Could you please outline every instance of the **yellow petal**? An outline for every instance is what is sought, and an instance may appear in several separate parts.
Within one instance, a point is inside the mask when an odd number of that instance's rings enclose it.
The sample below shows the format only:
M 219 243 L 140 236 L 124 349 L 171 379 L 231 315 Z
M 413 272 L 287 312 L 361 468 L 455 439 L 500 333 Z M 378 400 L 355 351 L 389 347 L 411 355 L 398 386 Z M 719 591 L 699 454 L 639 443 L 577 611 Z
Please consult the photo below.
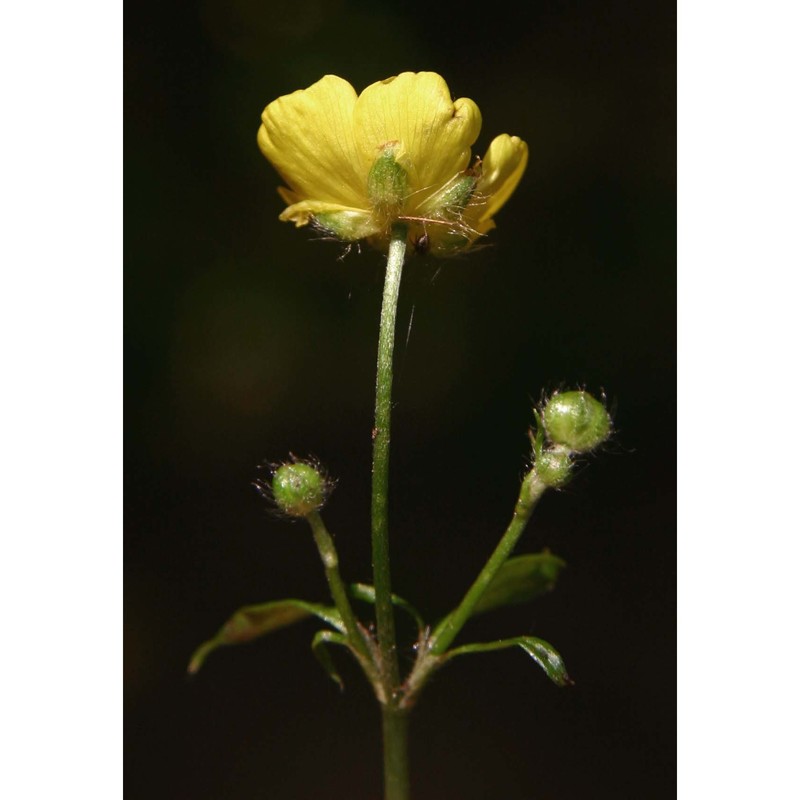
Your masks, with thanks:
M 517 186 L 525 170 L 528 159 L 528 145 L 518 137 L 502 134 L 493 140 L 482 163 L 482 175 L 476 188 L 476 193 L 485 198 L 485 204 L 480 208 L 479 221 L 485 221 L 491 219 L 507 201 Z
M 470 148 L 476 139 L 481 128 L 481 115 L 475 103 L 465 97 L 453 102 L 446 82 L 439 74 L 428 72 L 415 73 L 407 72 L 367 87 L 358 98 L 354 112 L 356 144 L 362 159 L 362 170 L 367 173 L 387 142 L 399 142 L 401 155 L 409 165 L 410 184 L 416 191 L 438 186 L 466 167 L 470 158 Z
M 364 177 L 355 144 L 353 121 L 353 112 L 357 97 L 354 89 L 348 82 L 336 76 L 327 75 L 310 87 L 279 98 L 267 106 L 262 115 L 262 124 L 258 133 L 258 144 L 263 153 L 275 167 L 293 192 L 302 198 L 358 207 L 364 204 Z
M 294 192 L 284 187 L 278 187 L 277 189 L 278 193 L 282 199 L 286 202 L 287 206 L 300 202 L 301 198 Z

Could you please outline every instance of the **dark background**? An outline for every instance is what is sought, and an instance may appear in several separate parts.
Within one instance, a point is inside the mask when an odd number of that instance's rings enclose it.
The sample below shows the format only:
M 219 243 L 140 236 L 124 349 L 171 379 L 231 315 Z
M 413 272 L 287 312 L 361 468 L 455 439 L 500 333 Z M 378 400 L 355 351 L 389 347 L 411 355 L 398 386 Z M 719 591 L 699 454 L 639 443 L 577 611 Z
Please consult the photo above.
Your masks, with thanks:
M 603 452 L 591 458 L 568 488 L 544 498 L 519 548 L 524 553 L 549 547 L 569 562 L 556 591 L 529 606 L 494 613 L 469 625 L 462 642 L 531 632 L 559 648 L 577 685 L 559 691 L 520 650 L 465 658 L 448 668 L 427 690 L 412 722 L 414 800 L 576 800 L 584 798 L 665 798 L 674 795 L 675 677 L 675 11 L 672 3 L 566 2 L 485 5 L 477 16 L 454 4 L 301 0 L 280 4 L 236 0 L 197 3 L 129 2 L 125 19 L 126 291 L 126 613 L 125 736 L 127 797 L 155 800 L 378 798 L 381 784 L 378 709 L 346 654 L 336 653 L 348 690 L 340 695 L 310 655 L 311 621 L 214 656 L 192 681 L 184 677 L 188 656 L 240 605 L 285 597 L 326 600 L 323 573 L 307 529 L 273 518 L 250 486 L 260 462 L 313 452 L 340 481 L 325 513 L 348 578 L 369 581 L 369 482 L 375 349 L 382 277 L 382 256 L 366 250 L 337 261 L 341 248 L 279 222 L 278 178 L 254 144 L 261 110 L 269 101 L 334 72 L 358 88 L 404 70 L 437 70 L 455 95 L 474 98 L 485 119 L 476 154 L 501 132 L 520 135 L 531 145 L 530 167 L 485 248 L 453 261 L 414 258 L 406 267 L 399 311 L 392 474 L 393 586 L 433 619 L 457 602 L 508 522 L 528 450 L 526 431 L 541 390 L 580 385 L 607 393 L 618 430 Z

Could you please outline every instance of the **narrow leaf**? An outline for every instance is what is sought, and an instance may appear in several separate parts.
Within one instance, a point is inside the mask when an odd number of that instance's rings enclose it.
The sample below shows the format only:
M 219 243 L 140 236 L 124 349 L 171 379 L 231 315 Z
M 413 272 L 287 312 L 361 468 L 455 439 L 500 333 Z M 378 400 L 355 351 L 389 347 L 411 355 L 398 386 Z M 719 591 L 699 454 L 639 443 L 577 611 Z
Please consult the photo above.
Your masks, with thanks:
M 340 690 L 344 690 L 344 684 L 335 666 L 327 646 L 329 644 L 337 644 L 341 646 L 349 647 L 346 637 L 344 635 L 327 630 L 321 630 L 316 633 L 312 641 L 311 647 L 313 653 L 330 678 L 339 685 Z
M 521 636 L 514 638 L 485 643 L 476 643 L 459 647 L 449 651 L 445 656 L 449 659 L 461 655 L 494 651 L 519 646 L 540 665 L 550 679 L 560 687 L 568 686 L 575 684 L 567 673 L 565 665 L 562 658 L 552 645 L 541 639 L 529 636 Z
M 193 654 L 188 667 L 188 672 L 193 675 L 199 670 L 211 652 L 221 646 L 247 642 L 311 616 L 316 616 L 338 630 L 343 632 L 344 628 L 340 615 L 335 608 L 296 599 L 288 599 L 244 607 L 235 612 L 212 639 L 201 645 Z
M 549 678 L 560 687 L 574 685 L 574 681 L 568 675 L 563 659 L 553 646 L 543 640 L 533 637 L 521 637 L 520 646 L 542 667 Z
M 479 614 L 500 607 L 528 602 L 536 597 L 553 589 L 561 571 L 566 565 L 562 559 L 545 551 L 541 553 L 523 555 L 511 558 L 503 564 L 479 600 L 472 613 Z
M 352 598 L 375 605 L 375 589 L 372 585 L 360 583 L 349 584 L 348 591 Z M 413 618 L 419 630 L 425 629 L 425 623 L 418 611 L 407 601 L 395 594 L 391 594 L 391 600 L 394 605 L 403 610 Z

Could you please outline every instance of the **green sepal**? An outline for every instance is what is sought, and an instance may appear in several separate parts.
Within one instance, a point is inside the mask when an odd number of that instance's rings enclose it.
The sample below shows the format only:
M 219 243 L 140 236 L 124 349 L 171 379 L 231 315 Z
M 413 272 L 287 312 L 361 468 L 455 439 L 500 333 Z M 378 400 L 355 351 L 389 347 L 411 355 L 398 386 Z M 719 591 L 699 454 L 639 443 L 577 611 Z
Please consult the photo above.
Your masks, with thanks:
M 197 648 L 190 659 L 188 672 L 193 675 L 199 670 L 211 652 L 221 646 L 244 643 L 292 624 L 310 616 L 316 616 L 342 633 L 345 629 L 341 617 L 336 608 L 297 599 L 286 599 L 241 608 L 228 620 L 214 637 Z
M 565 561 L 547 551 L 535 554 L 529 554 L 512 557 L 502 565 L 474 608 L 473 615 L 481 613 L 505 606 L 525 603 L 553 589 L 560 573 L 566 565 Z
M 340 690 L 344 690 L 344 683 L 335 666 L 330 653 L 327 648 L 327 644 L 335 644 L 346 647 L 349 647 L 346 636 L 342 634 L 327 630 L 320 630 L 315 635 L 312 641 L 311 646 L 312 652 L 318 661 L 332 680 L 339 685 Z
M 572 476 L 573 463 L 570 452 L 557 446 L 542 452 L 537 456 L 534 466 L 535 473 L 541 482 L 549 488 L 561 488 L 569 482 Z
M 533 427 L 529 431 L 529 437 L 531 441 L 535 461 L 540 458 L 543 450 L 545 432 L 541 416 L 535 408 L 533 414 L 535 421 L 535 431 Z
M 458 220 L 472 197 L 478 179 L 471 169 L 458 174 L 428 198 L 419 206 L 418 213 L 423 216 L 438 219 Z
M 351 242 L 366 238 L 379 232 L 381 228 L 373 220 L 371 215 L 365 212 L 354 210 L 341 210 L 343 211 L 322 212 L 314 215 L 313 219 L 316 226 L 326 233 L 330 234 L 341 240 Z
M 568 675 L 562 658 L 552 645 L 541 639 L 529 636 L 521 636 L 513 638 L 494 642 L 470 644 L 453 649 L 445 654 L 445 658 L 449 659 L 461 655 L 494 651 L 519 646 L 542 667 L 546 674 L 558 687 L 573 686 L 574 682 Z
M 368 196 L 374 206 L 381 209 L 391 209 L 401 206 L 408 193 L 408 174 L 399 158 L 401 148 L 399 142 L 388 142 L 384 146 L 368 173 L 367 184 Z
M 355 599 L 364 602 L 374 605 L 376 601 L 376 593 L 373 585 L 358 583 L 348 585 L 348 594 Z M 393 593 L 391 596 L 391 601 L 394 606 L 403 610 L 413 618 L 419 630 L 422 631 L 425 627 L 425 622 L 417 610 L 407 601 Z

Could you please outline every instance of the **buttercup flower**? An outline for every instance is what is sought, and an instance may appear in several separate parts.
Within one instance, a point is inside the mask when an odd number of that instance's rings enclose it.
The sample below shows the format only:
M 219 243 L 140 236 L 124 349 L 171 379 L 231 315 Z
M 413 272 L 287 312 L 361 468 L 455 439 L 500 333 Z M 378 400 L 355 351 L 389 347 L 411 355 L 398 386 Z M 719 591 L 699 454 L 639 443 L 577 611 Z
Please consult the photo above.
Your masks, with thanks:
M 366 239 L 377 248 L 386 249 L 393 224 L 400 222 L 408 226 L 408 241 L 418 250 L 446 256 L 461 251 L 494 227 L 493 217 L 513 193 L 525 169 L 528 156 L 527 144 L 517 137 L 504 134 L 494 138 L 484 157 L 471 163 L 471 149 L 481 129 L 481 114 L 471 99 L 452 100 L 445 80 L 435 72 L 406 73 L 369 85 L 360 95 L 343 79 L 329 74 L 308 88 L 279 98 L 265 107 L 257 143 L 287 185 L 277 190 L 288 206 L 279 217 L 300 227 L 311 224 L 329 235 L 348 242 Z

